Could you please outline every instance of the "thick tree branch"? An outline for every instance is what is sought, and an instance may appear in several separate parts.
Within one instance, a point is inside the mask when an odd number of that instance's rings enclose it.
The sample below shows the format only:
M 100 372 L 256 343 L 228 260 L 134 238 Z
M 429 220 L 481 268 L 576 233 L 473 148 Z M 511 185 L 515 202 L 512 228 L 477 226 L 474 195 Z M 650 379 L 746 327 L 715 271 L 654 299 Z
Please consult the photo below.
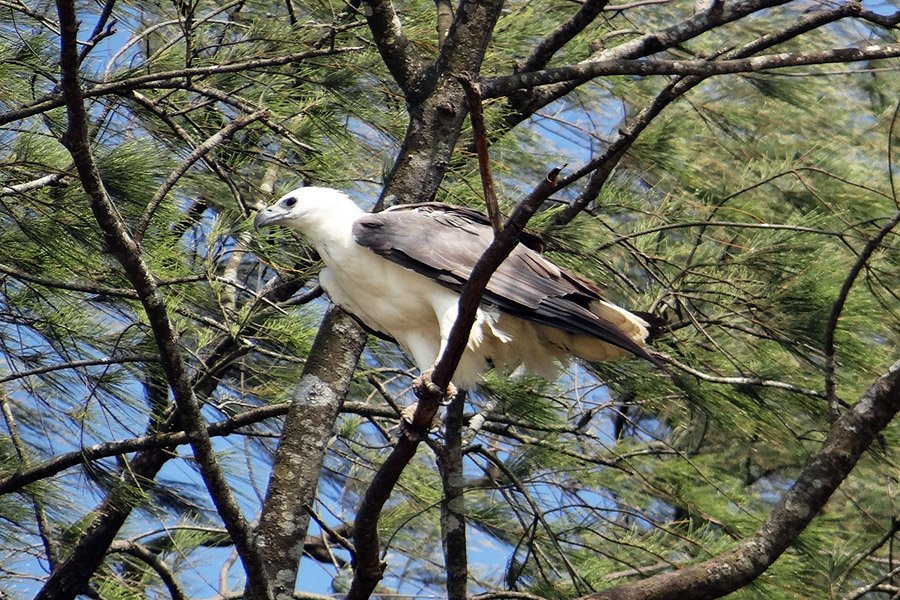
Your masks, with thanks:
M 463 99 L 464 93 L 457 79 L 459 74 L 468 73 L 477 79 L 488 43 L 502 8 L 501 0 L 477 2 L 466 0 L 459 4 L 453 23 L 438 57 L 430 71 L 431 75 L 423 79 L 422 91 L 408 107 L 410 122 L 399 154 L 388 178 L 378 206 L 428 200 L 434 197 L 451 160 L 466 112 Z
M 404 32 L 398 15 L 391 0 L 364 0 L 363 10 L 368 24 L 382 59 L 396 82 L 408 100 L 415 96 L 425 74 L 424 62 Z
M 382 508 L 389 497 L 403 470 L 415 454 L 419 441 L 415 431 L 426 431 L 432 422 L 464 350 L 480 304 L 481 296 L 493 273 L 518 243 L 519 236 L 530 218 L 553 191 L 558 170 L 554 169 L 517 207 L 475 265 L 460 295 L 457 316 L 442 354 L 435 365 L 428 385 L 417 387 L 418 404 L 409 426 L 399 438 L 391 453 L 376 473 L 365 494 L 358 510 L 354 526 L 354 577 L 347 600 L 367 600 L 381 579 L 385 566 L 379 559 L 379 543 L 377 527 Z
M 468 570 L 468 555 L 466 529 L 466 513 L 464 497 L 465 479 L 463 469 L 462 434 L 465 391 L 456 396 L 448 407 L 445 422 L 444 443 L 438 447 L 436 453 L 443 489 L 440 506 L 440 526 L 446 576 L 447 600 L 465 600 L 467 596 Z
M 584 0 L 577 12 L 564 22 L 552 32 L 535 45 L 528 57 L 523 61 L 517 70 L 523 72 L 529 72 L 544 68 L 548 63 L 555 53 L 593 22 L 596 17 L 607 7 L 608 0 Z
M 700 12 L 679 23 L 656 32 L 648 33 L 635 39 L 597 53 L 579 64 L 585 64 L 597 60 L 634 59 L 651 55 L 685 42 L 717 27 L 765 9 L 784 4 L 790 0 L 737 0 L 733 2 L 720 2 L 721 10 Z M 510 106 L 513 110 L 504 119 L 504 130 L 510 129 L 547 104 L 566 95 L 579 85 L 579 81 L 571 81 L 532 90 L 530 94 L 513 94 L 509 99 Z
M 764 55 L 741 59 L 703 60 L 646 60 L 624 59 L 601 60 L 527 73 L 522 73 L 501 77 L 489 78 L 483 82 L 483 97 L 488 98 L 505 96 L 517 91 L 545 85 L 569 81 L 581 83 L 600 76 L 623 75 L 647 76 L 654 75 L 692 75 L 706 77 L 725 74 L 759 72 L 778 68 L 887 59 L 900 56 L 900 44 L 888 44 L 880 46 L 875 45 L 858 48 L 842 48 L 825 51 L 817 51 Z
M 258 527 L 256 543 L 263 559 L 270 586 L 276 600 L 290 600 L 293 595 L 303 547 L 298 541 L 305 539 L 309 521 L 308 507 L 314 504 L 319 476 L 337 416 L 344 402 L 357 363 L 368 337 L 355 320 L 341 309 L 333 306 L 327 313 L 315 339 L 286 417 Z M 245 593 L 249 599 L 260 598 L 249 588 Z
M 854 467 L 864 452 L 900 410 L 900 360 L 891 366 L 885 374 L 876 380 L 858 402 L 833 424 L 822 446 L 802 471 L 793 486 L 782 498 L 753 536 L 723 555 L 677 571 L 656 575 L 637 582 L 586 596 L 582 600 L 688 600 L 718 598 L 736 590 L 752 581 L 761 574 L 786 550 L 792 545 Z
M 269 597 L 260 556 L 251 545 L 249 528 L 232 496 L 217 461 L 181 355 L 177 334 L 168 316 L 164 300 L 136 244 L 107 194 L 90 150 L 87 115 L 80 83 L 77 41 L 78 24 L 74 0 L 57 0 L 57 7 L 62 31 L 60 61 L 62 80 L 62 93 L 66 103 L 68 123 L 62 142 L 70 152 L 107 247 L 120 263 L 141 300 L 160 352 L 161 363 L 176 404 L 180 420 L 191 439 L 191 447 L 205 483 L 242 559 L 250 585 L 261 590 L 260 597 Z M 38 597 L 48 597 L 49 590 L 54 589 L 65 597 L 80 593 L 84 584 L 80 582 L 75 588 L 57 587 L 59 581 L 54 582 L 54 572 Z

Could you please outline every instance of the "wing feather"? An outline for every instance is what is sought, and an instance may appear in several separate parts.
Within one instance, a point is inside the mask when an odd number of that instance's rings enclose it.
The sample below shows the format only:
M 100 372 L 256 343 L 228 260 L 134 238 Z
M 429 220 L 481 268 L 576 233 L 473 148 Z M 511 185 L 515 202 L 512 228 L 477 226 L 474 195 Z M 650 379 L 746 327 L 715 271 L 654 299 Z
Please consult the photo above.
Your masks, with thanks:
M 608 305 L 596 285 L 562 269 L 521 242 L 493 274 L 482 300 L 514 316 L 574 334 L 596 338 L 652 360 L 632 330 L 621 322 L 631 314 L 617 307 L 598 311 Z M 398 206 L 380 213 L 364 215 L 354 223 L 353 234 L 356 242 L 385 258 L 428 277 L 453 290 L 460 291 L 467 280 L 475 264 L 492 240 L 493 234 L 487 218 L 475 210 L 436 203 Z

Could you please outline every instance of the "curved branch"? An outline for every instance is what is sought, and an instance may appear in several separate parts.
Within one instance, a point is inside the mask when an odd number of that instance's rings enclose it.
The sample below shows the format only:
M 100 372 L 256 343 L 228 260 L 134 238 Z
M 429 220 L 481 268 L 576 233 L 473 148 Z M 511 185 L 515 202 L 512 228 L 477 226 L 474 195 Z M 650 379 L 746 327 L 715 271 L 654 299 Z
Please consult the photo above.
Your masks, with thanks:
M 208 138 L 194 149 L 165 180 L 148 204 L 144 214 L 134 229 L 133 236 L 136 243 L 140 244 L 144 234 L 159 206 L 169 192 L 193 164 L 202 158 L 217 146 L 223 143 L 238 131 L 267 116 L 269 110 L 263 109 L 246 116 L 234 119 L 224 127 Z
M 866 266 L 872 255 L 884 239 L 900 222 L 900 212 L 897 212 L 886 225 L 882 227 L 874 237 L 870 239 L 859 254 L 856 261 L 845 278 L 831 309 L 824 333 L 823 350 L 826 359 L 825 372 L 825 397 L 828 403 L 832 418 L 836 418 L 838 414 L 838 402 L 836 396 L 835 369 L 835 335 L 837 324 L 848 296 L 858 276 Z
M 175 577 L 173 572 L 158 555 L 145 546 L 134 542 L 118 541 L 112 544 L 109 549 L 109 553 L 124 553 L 141 560 L 154 570 L 168 590 L 172 600 L 188 600 L 189 596 L 185 592 Z
M 720 556 L 680 570 L 656 575 L 640 581 L 586 596 L 581 600 L 687 600 L 717 598 L 736 590 L 757 578 L 795 541 L 854 467 L 864 452 L 900 410 L 900 360 L 873 383 L 858 402 L 835 422 L 821 448 L 804 468 L 792 487 L 782 498 L 757 531 L 735 549 Z

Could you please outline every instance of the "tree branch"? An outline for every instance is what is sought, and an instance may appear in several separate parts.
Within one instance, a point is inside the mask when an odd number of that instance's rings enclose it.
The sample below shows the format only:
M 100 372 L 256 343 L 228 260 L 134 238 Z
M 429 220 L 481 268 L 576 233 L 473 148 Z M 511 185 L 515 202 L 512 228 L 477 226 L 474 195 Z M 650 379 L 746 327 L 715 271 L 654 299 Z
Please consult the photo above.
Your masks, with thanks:
M 318 50 L 312 50 L 270 58 L 254 59 L 232 63 L 218 64 L 145 74 L 107 83 L 98 84 L 82 90 L 83 98 L 99 97 L 112 94 L 121 94 L 145 87 L 165 87 L 165 84 L 177 80 L 193 79 L 204 76 L 247 71 L 298 63 L 307 59 L 362 50 L 361 46 Z M 62 93 L 48 95 L 41 99 L 21 107 L 0 114 L 0 125 L 4 125 L 66 105 L 66 101 Z M 186 85 L 182 80 L 178 87 Z
M 823 445 L 804 468 L 789 491 L 785 494 L 756 532 L 735 549 L 720 556 L 677 571 L 656 575 L 631 584 L 584 596 L 582 600 L 686 600 L 718 598 L 736 590 L 752 581 L 766 570 L 797 538 L 821 509 L 854 467 L 864 452 L 900 410 L 900 360 L 873 383 L 859 401 L 833 424 Z
M 110 546 L 109 553 L 122 553 L 127 554 L 140 560 L 150 566 L 157 575 L 162 581 L 171 596 L 172 600 L 188 600 L 189 596 L 184 591 L 182 587 L 177 580 L 173 572 L 158 555 L 145 546 L 134 542 L 122 541 L 117 541 Z
M 575 14 L 561 24 L 552 32 L 535 45 L 528 57 L 523 61 L 517 70 L 523 72 L 531 72 L 545 67 L 555 53 L 593 22 L 596 17 L 607 7 L 608 0 L 585 0 Z
M 0 186 L 0 197 L 12 196 L 21 194 L 44 187 L 49 187 L 63 185 L 63 180 L 71 175 L 65 171 L 48 175 L 29 181 L 17 184 Z
M 530 218 L 554 190 L 558 169 L 554 169 L 518 206 L 475 265 L 460 295 L 457 316 L 442 354 L 436 363 L 430 379 L 432 384 L 417 387 L 416 391 L 419 401 L 411 422 L 399 438 L 391 453 L 376 473 L 361 502 L 354 525 L 354 578 L 346 600 L 367 600 L 382 577 L 385 566 L 379 559 L 379 543 L 377 526 L 381 511 L 405 467 L 415 454 L 420 438 L 411 432 L 427 430 L 431 424 L 464 350 L 480 304 L 481 296 L 492 274 L 509 254 L 518 242 L 519 235 Z
M 839 405 L 836 393 L 835 370 L 835 335 L 838 321 L 850 292 L 858 276 L 865 267 L 872 255 L 884 239 L 900 222 L 900 210 L 865 244 L 844 280 L 836 298 L 832 305 L 825 328 L 823 344 L 823 352 L 826 360 L 825 369 L 825 396 L 832 419 L 838 418 L 839 410 Z
M 220 145 L 241 129 L 267 116 L 269 110 L 263 109 L 248 115 L 234 119 L 195 148 L 166 179 L 149 203 L 143 215 L 134 228 L 133 237 L 136 243 L 140 246 L 144 234 L 160 204 L 169 192 L 193 164 L 199 160 L 216 147 Z M 245 210 L 244 217 L 249 216 L 249 212 Z
M 484 197 L 489 218 L 495 234 L 499 233 L 503 226 L 494 184 L 491 172 L 487 135 L 479 86 L 467 73 L 459 77 L 460 82 L 463 86 L 469 111 Z
M 408 100 L 415 94 L 425 73 L 424 62 L 406 36 L 391 0 L 364 0 L 364 14 L 382 59 L 396 82 Z
M 600 76 L 625 75 L 645 76 L 656 75 L 692 75 L 706 77 L 716 75 L 765 71 L 772 69 L 821 64 L 855 62 L 900 57 L 900 44 L 887 44 L 881 46 L 873 45 L 860 48 L 842 48 L 830 50 L 764 55 L 741 59 L 701 60 L 646 60 L 624 59 L 601 60 L 527 73 L 522 73 L 501 77 L 488 78 L 483 84 L 483 97 L 490 98 L 505 96 L 517 91 L 545 85 L 570 81 L 581 83 Z
M 334 424 L 345 399 L 357 363 L 368 337 L 353 318 L 338 307 L 332 306 L 319 329 L 288 411 L 275 459 L 257 530 L 257 547 L 262 554 L 271 589 L 276 600 L 290 600 L 293 595 L 303 547 L 296 542 L 306 536 L 310 518 L 306 508 L 313 505 L 320 473 L 329 441 L 333 434 Z M 260 597 L 249 588 L 245 593 L 252 600 Z
M 462 439 L 463 413 L 466 393 L 462 391 L 456 396 L 448 407 L 444 426 L 445 430 L 444 443 L 437 448 L 437 463 L 441 477 L 443 489 L 440 505 L 440 526 L 445 568 L 447 596 L 448 600 L 467 600 L 468 566 L 466 524 L 466 512 L 464 496 L 465 480 L 463 469 Z
M 618 131 L 615 138 L 599 156 L 593 159 L 560 182 L 560 187 L 564 187 L 590 173 L 588 183 L 571 204 L 554 216 L 552 225 L 559 227 L 569 222 L 596 198 L 612 171 L 643 130 L 667 107 L 703 81 L 705 77 L 688 75 L 670 83 L 628 123 Z M 722 58 L 727 59 L 747 58 L 763 50 L 780 44 L 822 26 L 854 14 L 859 9 L 856 2 L 846 2 L 832 10 L 814 13 L 806 16 L 777 33 L 765 35 L 737 49 L 722 53 Z
M 90 200 L 90 206 L 108 248 L 119 262 L 140 298 L 158 346 L 163 369 L 172 392 L 181 422 L 190 436 L 193 454 L 199 465 L 202 477 L 242 559 L 250 586 L 261 590 L 260 597 L 269 597 L 261 560 L 251 543 L 249 528 L 232 496 L 216 459 L 199 406 L 188 377 L 175 330 L 168 316 L 166 306 L 148 267 L 141 257 L 138 244 L 130 237 L 122 220 L 107 194 L 90 150 L 88 131 L 88 118 L 84 105 L 84 97 L 79 80 L 77 40 L 78 23 L 74 0 L 57 0 L 57 10 L 62 31 L 60 61 L 62 80 L 62 92 L 67 108 L 68 125 L 61 141 L 71 154 L 82 184 Z M 53 573 L 38 597 L 47 598 L 49 590 L 54 589 Z M 81 586 L 76 589 L 60 589 L 64 595 L 81 593 Z
M 719 26 L 734 21 L 758 11 L 784 4 L 790 0 L 736 0 L 732 2 L 722 2 L 722 11 L 706 11 L 696 14 L 682 22 L 657 32 L 649 33 L 609 49 L 604 50 L 590 57 L 580 64 L 587 64 L 596 60 L 633 59 L 651 55 L 685 42 Z M 547 104 L 566 95 L 580 84 L 576 80 L 533 90 L 531 94 L 514 94 L 508 99 L 512 110 L 506 117 L 504 123 L 506 129 L 510 129 Z

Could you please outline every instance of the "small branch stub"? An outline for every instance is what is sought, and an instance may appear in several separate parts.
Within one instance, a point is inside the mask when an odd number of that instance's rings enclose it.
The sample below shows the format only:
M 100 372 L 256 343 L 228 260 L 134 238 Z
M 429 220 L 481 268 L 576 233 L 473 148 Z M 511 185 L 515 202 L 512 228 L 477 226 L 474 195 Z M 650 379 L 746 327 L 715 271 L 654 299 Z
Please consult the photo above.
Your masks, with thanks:
M 480 87 L 478 83 L 467 72 L 458 77 L 466 95 L 466 100 L 470 110 L 470 117 L 473 130 L 473 134 L 486 207 L 495 235 L 499 233 L 503 226 L 491 171 L 488 150 L 488 144 Z

